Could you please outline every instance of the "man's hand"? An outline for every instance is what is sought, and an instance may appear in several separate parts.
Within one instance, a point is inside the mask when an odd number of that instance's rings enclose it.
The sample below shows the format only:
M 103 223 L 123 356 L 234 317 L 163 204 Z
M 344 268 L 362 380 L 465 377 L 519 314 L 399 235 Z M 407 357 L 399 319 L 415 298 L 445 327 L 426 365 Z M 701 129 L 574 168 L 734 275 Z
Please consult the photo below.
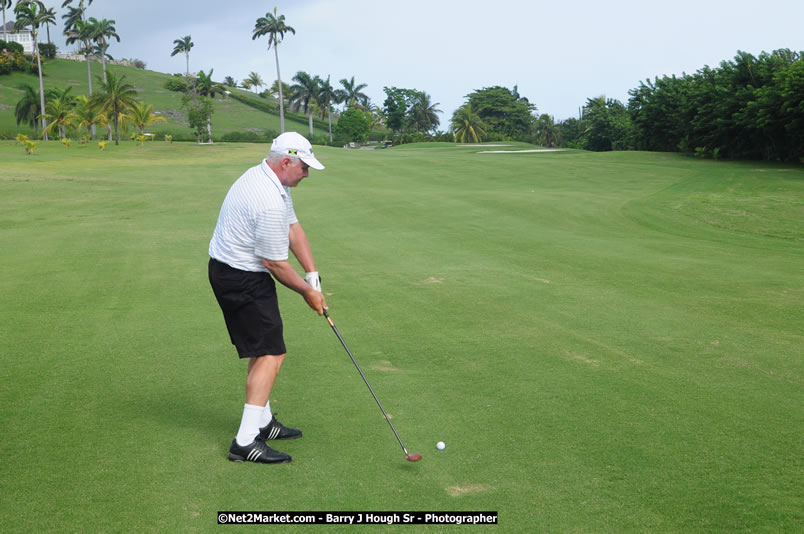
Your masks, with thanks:
M 322 291 L 321 286 L 321 280 L 319 275 L 317 271 L 307 272 L 305 276 L 305 282 L 313 289 L 320 292 Z
M 320 315 L 323 315 L 323 310 L 327 307 L 323 293 L 307 284 L 286 260 L 273 260 L 263 259 L 263 263 L 274 278 L 287 287 L 295 291 L 303 296 L 308 305 Z
M 321 292 L 310 287 L 303 294 L 303 296 L 308 305 L 320 315 L 323 315 L 323 310 L 327 308 L 326 302 L 324 296 Z

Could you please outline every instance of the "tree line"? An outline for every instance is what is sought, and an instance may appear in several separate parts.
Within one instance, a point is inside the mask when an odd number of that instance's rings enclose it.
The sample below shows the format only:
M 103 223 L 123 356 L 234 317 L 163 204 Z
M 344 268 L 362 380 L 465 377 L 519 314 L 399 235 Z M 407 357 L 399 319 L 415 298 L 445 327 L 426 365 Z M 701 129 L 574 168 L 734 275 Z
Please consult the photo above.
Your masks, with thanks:
M 519 140 L 547 146 L 561 146 L 595 151 L 634 150 L 681 152 L 712 158 L 757 159 L 798 162 L 804 157 L 804 53 L 781 49 L 769 53 L 763 52 L 757 57 L 740 50 L 733 60 L 722 61 L 718 67 L 705 66 L 693 74 L 672 75 L 646 80 L 630 91 L 627 104 L 602 96 L 588 99 L 577 117 L 558 122 L 546 114 L 535 115 L 536 108 L 514 90 L 501 87 L 484 88 L 467 95 L 465 104 L 452 115 L 451 130 L 457 142 L 473 142 L 495 140 Z
M 638 150 L 677 151 L 719 155 L 734 158 L 797 161 L 804 156 L 804 59 L 801 53 L 781 48 L 770 53 L 763 52 L 757 57 L 745 52 L 739 52 L 732 61 L 722 61 L 717 68 L 704 67 L 691 75 L 664 77 L 642 83 L 629 92 L 628 121 L 611 139 L 611 143 L 628 144 Z M 597 106 L 602 118 L 595 117 L 595 110 L 591 110 L 590 120 L 601 122 L 603 129 L 608 121 L 602 108 Z
M 537 107 L 514 89 L 498 86 L 482 88 L 466 95 L 465 103 L 453 113 L 447 133 L 438 133 L 440 110 L 426 92 L 411 88 L 383 87 L 386 97 L 382 107 L 372 105 L 368 98 L 345 97 L 342 89 L 334 89 L 327 79 L 300 71 L 293 77 L 294 85 L 288 86 L 281 81 L 278 47 L 287 33 L 295 35 L 295 31 L 275 9 L 256 20 L 251 39 L 268 36 L 268 50 L 273 49 L 277 75 L 274 85 L 267 93 L 277 97 L 280 115 L 280 129 L 284 132 L 284 106 L 303 111 L 309 118 L 310 138 L 313 134 L 313 110 L 326 111 L 329 121 L 329 142 L 333 142 L 332 127 L 333 104 L 348 102 L 337 120 L 336 132 L 349 140 L 363 141 L 373 129 L 385 132 L 399 142 L 437 140 L 468 142 L 519 140 L 545 146 L 563 146 L 598 151 L 627 149 L 688 152 L 710 157 L 753 158 L 798 161 L 804 154 L 804 60 L 801 53 L 784 49 L 756 56 L 740 51 L 733 61 L 723 61 L 718 68 L 704 67 L 693 75 L 669 76 L 647 80 L 629 92 L 630 99 L 626 104 L 603 96 L 588 99 L 578 117 L 558 122 L 549 114 L 537 114 Z M 188 57 L 188 76 L 191 41 L 189 36 L 175 42 L 174 55 L 183 51 Z M 241 85 L 246 89 L 263 87 L 262 78 L 253 71 Z M 231 86 L 237 85 L 233 78 L 227 76 L 226 83 Z M 346 78 L 340 82 L 347 89 Z
M 363 91 L 367 86 L 353 77 L 340 79 L 340 86 L 334 86 L 330 78 L 298 70 L 287 85 L 281 78 L 278 47 L 286 35 L 297 33 L 275 9 L 255 21 L 251 39 L 267 37 L 267 51 L 273 51 L 277 80 L 259 96 L 273 98 L 280 115 L 280 133 L 285 131 L 285 108 L 306 115 L 311 141 L 314 133 L 314 117 L 326 118 L 330 144 L 346 141 L 365 141 L 370 137 L 391 139 L 396 143 L 435 140 L 462 142 L 518 140 L 545 146 L 568 147 L 597 151 L 626 150 L 680 151 L 702 156 L 797 161 L 804 157 L 804 59 L 801 52 L 782 49 L 756 56 L 743 52 L 713 68 L 706 66 L 689 75 L 655 77 L 630 90 L 627 103 L 601 96 L 587 99 L 577 117 L 558 122 L 549 114 L 538 114 L 537 107 L 513 87 L 485 87 L 466 94 L 464 104 L 453 113 L 446 132 L 439 132 L 441 111 L 426 92 L 415 88 L 384 87 L 385 101 L 376 106 Z M 40 128 L 44 138 L 56 128 L 48 126 L 48 119 L 59 122 L 59 135 L 66 135 L 64 116 L 59 106 L 80 106 L 80 99 L 66 97 L 54 88 L 44 91 L 38 38 L 39 28 L 55 23 L 55 13 L 39 0 L 18 0 L 15 9 L 17 28 L 31 28 L 40 91 L 28 87 L 16 110 L 18 121 Z M 176 39 L 171 55 L 185 54 L 185 81 L 169 81 L 168 87 L 183 92 L 182 102 L 199 141 L 212 141 L 213 99 L 239 84 L 229 75 L 220 84 L 212 80 L 213 71 L 190 74 L 191 35 Z M 111 40 L 121 41 L 112 20 L 87 17 L 87 8 L 93 0 L 65 0 L 64 31 L 68 44 L 78 43 L 87 61 L 89 93 L 86 101 L 101 109 L 100 98 L 94 98 L 90 56 L 102 59 L 104 92 L 108 95 L 106 61 Z M 93 128 L 99 124 L 118 125 L 122 116 L 133 108 L 131 103 L 124 109 L 116 110 L 93 123 Z M 238 86 L 256 91 L 266 85 L 259 74 L 252 71 Z M 11 0 L 0 0 L 4 14 Z M 37 107 L 30 104 L 35 95 L 39 101 Z

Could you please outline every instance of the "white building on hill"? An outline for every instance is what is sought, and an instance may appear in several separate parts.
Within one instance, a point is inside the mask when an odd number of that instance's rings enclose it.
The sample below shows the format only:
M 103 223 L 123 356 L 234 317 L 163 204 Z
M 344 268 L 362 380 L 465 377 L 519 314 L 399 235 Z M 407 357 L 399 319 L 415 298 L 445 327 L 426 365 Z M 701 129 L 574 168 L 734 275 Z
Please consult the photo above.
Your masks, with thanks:
M 14 27 L 14 21 L 9 21 L 6 25 L 4 31 L 0 24 L 0 38 L 8 41 L 9 42 L 17 42 L 23 46 L 25 54 L 33 54 L 33 39 L 31 31 L 28 28 L 17 31 Z

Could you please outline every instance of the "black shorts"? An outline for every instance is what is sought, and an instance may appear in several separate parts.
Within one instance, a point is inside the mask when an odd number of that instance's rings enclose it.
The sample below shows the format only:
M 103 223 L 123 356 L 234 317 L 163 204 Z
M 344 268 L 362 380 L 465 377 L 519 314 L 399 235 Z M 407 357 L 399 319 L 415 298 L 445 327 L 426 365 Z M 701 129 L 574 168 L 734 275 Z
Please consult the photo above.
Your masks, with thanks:
M 210 284 L 223 313 L 232 344 L 236 347 L 240 358 L 248 358 L 266 355 L 281 355 L 286 353 L 283 335 L 283 327 L 278 305 L 275 282 L 269 273 L 244 271 L 232 267 L 210 257 L 208 268 Z

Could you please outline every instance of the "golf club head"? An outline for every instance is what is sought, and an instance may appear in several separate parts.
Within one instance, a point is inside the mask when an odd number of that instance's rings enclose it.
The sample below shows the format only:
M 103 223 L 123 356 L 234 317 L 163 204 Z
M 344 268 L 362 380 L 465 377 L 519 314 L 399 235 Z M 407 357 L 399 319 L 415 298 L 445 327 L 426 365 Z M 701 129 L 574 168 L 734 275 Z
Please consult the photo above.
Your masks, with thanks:
M 422 459 L 422 455 L 419 454 L 409 453 L 407 454 L 406 455 L 406 459 L 409 461 L 414 462 L 418 461 Z

